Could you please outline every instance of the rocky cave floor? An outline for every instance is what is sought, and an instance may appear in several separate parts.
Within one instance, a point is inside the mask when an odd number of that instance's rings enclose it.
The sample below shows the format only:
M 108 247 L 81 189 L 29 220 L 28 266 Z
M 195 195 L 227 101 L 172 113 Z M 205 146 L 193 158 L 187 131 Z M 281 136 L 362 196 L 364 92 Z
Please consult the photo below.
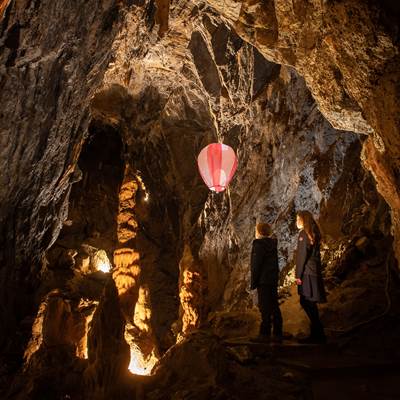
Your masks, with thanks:
M 295 338 L 307 333 L 307 327 L 293 285 L 282 292 L 281 307 L 284 317 L 285 331 L 296 335 L 282 343 L 258 343 L 251 340 L 258 332 L 259 316 L 256 309 L 212 313 L 203 328 L 186 335 L 184 339 L 169 348 L 158 362 L 150 376 L 135 375 L 127 371 L 126 349 L 120 349 L 124 361 L 118 360 L 118 355 L 109 353 L 119 348 L 115 345 L 102 347 L 104 375 L 97 376 L 94 385 L 102 387 L 102 380 L 107 378 L 113 362 L 124 366 L 125 371 L 120 371 L 118 383 L 107 382 L 107 398 L 118 399 L 230 399 L 234 400 L 255 399 L 397 399 L 400 393 L 398 382 L 400 371 L 400 350 L 397 345 L 400 329 L 400 280 L 394 265 L 379 263 L 383 260 L 359 251 L 353 271 L 346 271 L 346 279 L 325 275 L 328 283 L 328 302 L 321 307 L 322 319 L 327 329 L 328 345 L 300 345 Z M 61 323 L 69 314 L 63 308 L 63 300 L 72 301 L 74 288 L 53 291 L 47 298 L 47 304 L 54 304 L 43 329 L 43 342 L 21 371 L 15 359 L 19 352 L 6 354 L 2 359 L 1 384 L 1 398 L 14 399 L 88 399 L 93 397 L 86 392 L 87 376 L 90 360 L 77 357 L 73 346 L 68 341 L 79 335 L 77 323 Z M 106 321 L 100 322 L 100 330 L 95 337 L 108 341 L 120 322 L 111 315 L 119 309 L 114 282 L 110 273 L 97 272 L 81 276 L 80 295 L 89 298 L 102 287 L 105 291 L 99 298 L 104 319 L 111 319 L 109 329 Z M 22 349 L 26 346 L 22 338 L 31 333 L 31 324 L 27 321 L 26 332 L 18 331 Z M 65 278 L 66 270 L 60 269 L 54 273 L 59 276 L 58 283 Z M 375 310 L 370 310 L 372 300 Z M 121 342 L 121 336 L 113 339 Z M 73 279 L 77 280 L 77 270 Z
M 369 351 L 355 351 L 349 346 L 343 345 L 331 339 L 327 346 L 309 345 L 299 345 L 296 341 L 288 340 L 281 344 L 254 343 L 246 337 L 228 339 L 224 340 L 207 331 L 201 331 L 191 335 L 182 343 L 171 348 L 160 361 L 153 376 L 135 376 L 128 373 L 123 379 L 118 388 L 113 388 L 111 398 L 120 399 L 193 399 L 197 400 L 210 399 L 223 399 L 242 400 L 250 398 L 259 399 L 314 399 L 364 399 L 397 399 L 399 395 L 398 379 L 400 368 L 400 358 L 392 355 L 383 358 Z M 56 371 L 43 371 L 39 374 L 16 376 L 11 389 L 7 387 L 2 393 L 2 398 L 13 399 L 88 399 L 81 381 L 81 375 L 86 365 L 75 363 L 68 366 L 62 376 L 62 381 L 57 381 Z M 396 323 L 390 318 L 386 323 L 379 323 L 379 331 L 391 331 Z M 55 363 L 65 362 L 64 358 L 57 351 Z M 9 381 L 9 376 L 3 373 L 2 382 Z M 52 363 L 42 355 L 44 362 Z

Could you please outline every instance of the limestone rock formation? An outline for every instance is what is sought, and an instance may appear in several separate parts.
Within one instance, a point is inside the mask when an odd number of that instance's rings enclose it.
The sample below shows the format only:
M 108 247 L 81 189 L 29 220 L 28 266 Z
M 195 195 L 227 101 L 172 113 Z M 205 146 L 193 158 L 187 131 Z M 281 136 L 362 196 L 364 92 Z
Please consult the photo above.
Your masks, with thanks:
M 306 2 L 298 1 L 290 2 L 286 0 L 270 1 L 247 0 L 241 1 L 229 0 L 221 6 L 220 1 L 207 1 L 228 18 L 239 35 L 256 46 L 263 55 L 272 61 L 292 66 L 303 76 L 321 112 L 334 127 L 370 135 L 365 145 L 364 164 L 374 175 L 379 191 L 391 207 L 395 238 L 395 250 L 399 259 L 399 183 L 398 177 L 399 129 L 399 69 L 398 26 L 399 6 L 389 1 L 376 4 L 355 0 L 348 0 L 340 2 L 318 1 Z
M 83 388 L 80 381 L 81 375 L 84 370 L 84 362 L 79 358 L 81 340 L 86 335 L 85 328 L 85 318 L 70 301 L 58 291 L 50 292 L 41 305 L 33 327 L 32 336 L 25 353 L 25 365 L 23 371 L 15 380 L 9 391 L 9 397 L 20 399 L 38 399 L 46 397 L 55 398 L 62 394 L 67 394 L 76 398 L 81 398 Z
M 101 79 L 110 57 L 110 48 L 117 30 L 118 6 L 114 1 L 75 3 L 71 5 L 69 1 L 55 5 L 53 1 L 34 2 L 27 0 L 19 2 L 2 2 L 1 35 L 0 69 L 1 81 L 1 151 L 0 216 L 1 226 L 6 227 L 1 234 L 1 272 L 2 302 L 5 311 L 1 313 L 1 324 L 6 327 L 1 334 L 2 343 L 15 328 L 19 318 L 14 316 L 33 312 L 26 294 L 32 292 L 37 284 L 38 267 L 44 251 L 55 241 L 67 212 L 67 202 L 89 117 L 88 110 L 89 101 Z M 19 289 L 23 294 L 17 297 L 12 293 Z
M 181 313 L 180 317 L 181 323 L 181 336 L 178 336 L 178 340 L 191 332 L 198 330 L 204 323 L 207 313 L 207 309 L 206 305 L 207 299 L 207 289 L 206 285 L 207 279 L 203 266 L 199 260 L 195 260 L 191 251 L 187 244 L 184 249 L 182 258 L 180 262 L 180 276 L 181 274 L 179 293 L 181 308 Z
M 125 321 L 120 309 L 117 290 L 112 279 L 110 279 L 105 286 L 104 293 L 100 303 L 93 317 L 88 337 L 88 366 L 85 372 L 85 393 L 87 398 L 100 399 L 106 399 L 112 397 L 119 397 L 123 391 L 124 382 L 128 373 L 129 355 L 129 347 L 124 338 L 124 331 Z
M 210 300 L 213 307 L 222 302 L 226 308 L 235 307 L 237 302 L 250 300 L 249 296 L 243 297 L 237 294 L 250 290 L 247 278 L 249 271 L 250 244 L 254 236 L 255 221 L 265 221 L 273 224 L 279 242 L 280 260 L 281 267 L 287 267 L 292 259 L 296 241 L 295 210 L 308 209 L 318 216 L 324 238 L 332 251 L 354 235 L 360 235 L 360 228 L 388 230 L 388 222 L 382 217 L 386 213 L 384 204 L 374 190 L 372 178 L 360 165 L 359 157 L 361 148 L 359 137 L 349 132 L 335 131 L 324 119 L 317 109 L 301 78 L 292 70 L 282 67 L 280 75 L 270 82 L 267 90 L 254 111 L 253 125 L 246 127 L 252 134 L 249 139 L 241 140 L 238 149 L 242 165 L 227 194 L 215 202 L 211 197 L 201 218 L 207 230 L 201 251 L 209 270 Z M 256 177 L 249 171 L 257 171 Z M 345 192 L 349 200 L 343 198 Z
M 190 334 L 182 343 L 171 348 L 166 354 L 162 364 L 156 367 L 154 379 L 159 383 L 156 388 L 150 383 L 147 387 L 146 396 L 150 399 L 166 399 L 187 397 L 198 400 L 209 398 L 216 399 L 239 399 L 252 398 L 259 399 L 271 397 L 278 397 L 288 399 L 301 398 L 306 392 L 304 385 L 304 378 L 302 374 L 291 375 L 295 380 L 286 379 L 288 369 L 267 362 L 268 355 L 247 350 L 247 359 L 240 356 L 240 347 L 226 347 L 217 337 L 204 333 Z M 186 368 L 188 358 L 193 368 Z M 175 379 L 178 374 L 180 379 Z
M 0 2 L 0 318 L 0 336 L 0 397 L 43 399 L 163 398 L 224 399 L 264 398 L 264 393 L 292 399 L 308 395 L 306 385 L 310 377 L 277 364 L 269 348 L 236 338 L 256 334 L 260 319 L 254 295 L 249 289 L 249 256 L 256 221 L 270 222 L 279 241 L 280 293 L 286 327 L 293 333 L 308 332 L 293 282 L 293 263 L 297 233 L 294 216 L 299 209 L 311 210 L 322 231 L 322 255 L 329 302 L 320 309 L 330 339 L 352 353 L 388 358 L 400 355 L 392 349 L 400 328 L 396 314 L 400 308 L 397 260 L 400 256 L 398 101 L 398 25 L 394 18 L 397 8 L 390 0 L 381 5 L 356 0 L 332 1 L 243 0 L 171 2 L 167 0 L 109 0 L 87 1 L 12 0 Z M 220 141 L 234 147 L 239 159 L 239 167 L 228 189 L 220 195 L 209 191 L 198 174 L 196 156 L 206 144 Z M 139 377 L 135 373 L 154 374 L 150 377 Z M 375 340 L 389 330 L 383 341 Z

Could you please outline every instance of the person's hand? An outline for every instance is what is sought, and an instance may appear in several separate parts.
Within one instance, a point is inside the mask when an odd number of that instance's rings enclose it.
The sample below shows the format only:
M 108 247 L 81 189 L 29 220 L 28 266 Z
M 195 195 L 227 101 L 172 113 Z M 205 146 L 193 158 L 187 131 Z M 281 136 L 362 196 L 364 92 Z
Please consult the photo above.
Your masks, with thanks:
M 296 278 L 295 281 L 297 285 L 302 285 L 302 280 L 300 278 Z

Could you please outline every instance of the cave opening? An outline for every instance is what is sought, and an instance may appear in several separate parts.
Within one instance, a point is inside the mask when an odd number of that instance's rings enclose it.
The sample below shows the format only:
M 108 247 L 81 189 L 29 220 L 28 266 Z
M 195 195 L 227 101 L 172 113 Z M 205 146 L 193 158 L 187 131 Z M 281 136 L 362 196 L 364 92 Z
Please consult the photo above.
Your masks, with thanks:
M 70 236 L 72 240 L 76 240 L 76 244 L 84 243 L 105 251 L 108 259 L 112 260 L 113 252 L 115 247 L 117 235 L 117 227 L 116 216 L 118 212 L 118 192 L 122 181 L 124 165 L 123 158 L 123 151 L 121 137 L 118 131 L 109 126 L 105 126 L 93 120 L 88 129 L 88 137 L 84 144 L 78 162 L 80 180 L 72 186 L 69 202 L 69 213 L 59 237 L 58 241 L 67 241 Z M 110 272 L 110 267 L 99 265 L 98 269 L 104 272 Z
M 124 165 L 122 141 L 118 130 L 92 120 L 88 129 L 88 135 L 83 144 L 73 179 L 74 183 L 69 197 L 68 212 L 57 240 L 46 253 L 46 261 L 42 271 L 42 280 L 38 302 L 42 301 L 36 320 L 38 341 L 43 341 L 46 335 L 46 330 L 40 318 L 55 318 L 49 293 L 67 307 L 66 316 L 74 321 L 70 323 L 70 331 L 62 334 L 75 349 L 76 357 L 88 359 L 88 336 L 91 321 L 112 268 L 113 255 L 117 241 L 118 192 L 122 182 Z M 24 356 L 29 359 L 38 348 L 31 346 Z
M 85 273 L 100 271 L 106 273 L 110 272 L 113 255 L 117 239 L 118 192 L 122 182 L 124 163 L 122 157 L 122 142 L 119 133 L 111 127 L 92 122 L 89 127 L 88 136 L 83 146 L 74 175 L 76 182 L 72 186 L 69 202 L 67 217 L 57 240 L 47 254 L 50 269 L 61 269 L 60 263 L 69 259 L 73 264 L 75 269 Z

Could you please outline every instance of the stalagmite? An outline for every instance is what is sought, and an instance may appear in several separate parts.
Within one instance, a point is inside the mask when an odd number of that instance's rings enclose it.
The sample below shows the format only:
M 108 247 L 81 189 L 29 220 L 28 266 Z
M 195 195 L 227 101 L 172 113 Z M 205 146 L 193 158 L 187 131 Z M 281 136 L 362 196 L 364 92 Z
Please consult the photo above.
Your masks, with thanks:
M 188 334 L 198 329 L 203 321 L 204 317 L 205 300 L 204 295 L 204 278 L 202 275 L 202 269 L 199 261 L 195 262 L 189 246 L 185 244 L 183 255 L 180 264 L 180 270 L 181 278 L 179 295 L 181 304 L 181 322 L 182 326 L 181 331 L 177 338 L 178 341 L 184 338 Z
M 117 220 L 118 224 L 117 232 L 119 247 L 114 252 L 114 261 L 113 278 L 116 284 L 123 313 L 126 321 L 125 332 L 125 338 L 129 345 L 131 358 L 129 368 L 132 373 L 143 375 L 148 375 L 158 359 L 158 354 L 151 326 L 151 306 L 148 287 L 140 285 L 140 275 L 141 271 L 140 260 L 140 254 L 134 249 L 138 226 L 135 215 L 136 195 L 141 182 L 127 165 L 126 167 L 123 182 L 119 194 L 119 211 Z

